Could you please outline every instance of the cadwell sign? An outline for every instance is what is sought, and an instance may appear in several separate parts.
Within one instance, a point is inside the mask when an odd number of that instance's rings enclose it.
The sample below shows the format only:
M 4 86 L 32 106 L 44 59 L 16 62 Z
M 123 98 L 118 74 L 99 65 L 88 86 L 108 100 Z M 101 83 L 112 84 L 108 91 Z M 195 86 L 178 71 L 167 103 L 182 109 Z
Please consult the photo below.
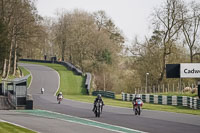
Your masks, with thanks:
M 200 63 L 181 63 L 180 66 L 180 77 L 183 78 L 200 78 Z

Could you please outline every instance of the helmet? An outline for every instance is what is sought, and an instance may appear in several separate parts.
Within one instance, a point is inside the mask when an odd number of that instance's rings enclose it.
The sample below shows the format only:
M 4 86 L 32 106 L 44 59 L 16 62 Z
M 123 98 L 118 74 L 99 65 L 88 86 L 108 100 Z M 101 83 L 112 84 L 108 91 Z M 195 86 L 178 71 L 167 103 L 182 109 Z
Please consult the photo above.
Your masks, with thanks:
M 99 94 L 98 93 L 97 98 L 101 98 L 101 94 Z
M 62 92 L 60 92 L 58 93 L 62 95 Z
M 141 98 L 142 97 L 138 94 L 137 93 L 135 97 L 137 98 Z

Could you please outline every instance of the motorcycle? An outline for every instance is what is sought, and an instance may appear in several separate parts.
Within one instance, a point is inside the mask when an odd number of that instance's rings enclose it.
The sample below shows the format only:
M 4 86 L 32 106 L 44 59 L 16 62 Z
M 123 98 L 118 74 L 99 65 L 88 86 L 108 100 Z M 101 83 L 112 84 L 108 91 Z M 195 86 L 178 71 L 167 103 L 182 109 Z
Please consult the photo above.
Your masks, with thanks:
M 58 103 L 59 104 L 60 104 L 63 98 L 62 94 L 61 96 L 60 94 L 57 99 Z
M 100 115 L 102 111 L 102 107 L 103 105 L 101 101 L 99 99 L 96 103 L 96 106 L 94 112 L 96 117 L 100 117 Z
M 137 99 L 134 105 L 135 116 L 136 115 L 140 115 L 142 110 L 142 107 L 143 103 L 141 99 Z
M 41 88 L 41 94 L 45 93 L 44 92 L 44 88 Z

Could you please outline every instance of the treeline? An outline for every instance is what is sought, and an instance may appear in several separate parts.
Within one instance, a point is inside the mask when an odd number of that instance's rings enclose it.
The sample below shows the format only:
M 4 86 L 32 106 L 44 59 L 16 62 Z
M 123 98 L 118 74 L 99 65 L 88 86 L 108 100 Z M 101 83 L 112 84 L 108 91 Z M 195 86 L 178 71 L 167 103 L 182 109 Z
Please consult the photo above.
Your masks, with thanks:
M 141 87 L 146 85 L 146 74 L 149 73 L 148 78 L 148 85 L 151 86 L 179 80 L 170 80 L 165 78 L 166 64 L 174 63 L 195 62 L 200 62 L 200 30 L 199 26 L 200 22 L 200 7 L 199 3 L 195 2 L 186 3 L 180 0 L 167 0 L 158 8 L 152 11 L 150 25 L 154 31 L 150 37 L 146 37 L 141 41 L 135 38 L 130 47 L 126 47 L 124 43 L 125 39 L 122 32 L 107 15 L 104 11 L 99 11 L 91 13 L 78 9 L 71 11 L 59 11 L 56 18 L 42 18 L 38 15 L 33 1 L 27 0 L 0 0 L 0 67 L 2 76 L 7 77 L 10 73 L 15 74 L 16 67 L 18 58 L 44 59 L 45 54 L 47 57 L 56 56 L 58 60 L 67 61 L 73 64 L 84 72 L 91 72 L 93 79 L 92 88 L 99 90 L 113 90 L 116 92 L 134 92 L 134 88 Z
M 140 82 L 140 85 L 136 87 L 144 86 L 145 88 L 146 74 L 149 73 L 148 77 L 149 83 L 148 85 L 154 86 L 161 84 L 165 84 L 171 82 L 171 85 L 174 81 L 178 82 L 179 79 L 166 79 L 166 64 L 193 63 L 200 63 L 200 27 L 199 29 L 200 23 L 200 4 L 194 1 L 187 3 L 181 0 L 166 0 L 160 7 L 155 9 L 151 17 L 152 21 L 153 32 L 151 37 L 145 37 L 145 41 L 140 42 L 136 37 L 132 44 L 133 45 L 127 49 L 132 53 L 134 57 L 131 61 L 132 70 L 133 68 L 139 76 L 137 82 Z M 184 79 L 183 82 L 187 82 L 193 79 Z
M 17 62 L 19 58 L 22 54 L 24 55 L 26 54 L 31 56 L 29 57 L 33 57 L 33 53 L 36 54 L 37 50 L 40 50 L 38 45 L 44 34 L 41 27 L 40 21 L 41 17 L 37 14 L 37 11 L 34 5 L 34 1 L 26 0 L 0 0 L 0 71 L 1 75 L 3 78 L 7 78 L 11 74 L 15 76 L 17 67 Z
M 84 72 L 89 72 L 93 73 L 94 81 L 95 88 L 103 90 L 108 88 L 111 89 L 114 87 L 115 81 L 113 78 L 118 67 L 119 55 L 123 48 L 124 38 L 121 32 L 115 25 L 112 20 L 108 17 L 104 11 L 98 11 L 93 13 L 89 13 L 85 11 L 79 10 L 78 9 L 73 11 L 63 11 L 58 14 L 58 19 L 52 23 L 51 30 L 51 35 L 54 39 L 53 40 L 53 50 L 56 55 L 63 61 L 67 61 L 75 65 L 79 68 Z

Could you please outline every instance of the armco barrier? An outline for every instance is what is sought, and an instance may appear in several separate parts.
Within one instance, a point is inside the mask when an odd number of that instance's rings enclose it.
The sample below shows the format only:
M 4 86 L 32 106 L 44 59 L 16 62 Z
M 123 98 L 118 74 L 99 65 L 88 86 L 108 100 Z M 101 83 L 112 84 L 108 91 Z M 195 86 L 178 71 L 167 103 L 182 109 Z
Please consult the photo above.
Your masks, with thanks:
M 83 75 L 83 72 L 79 69 L 75 67 L 75 66 L 68 62 L 58 61 L 54 61 L 42 60 L 28 59 L 20 59 L 20 61 L 27 61 L 32 62 L 47 63 L 51 63 L 60 64 L 64 66 L 68 69 L 73 71 L 76 75 Z
M 191 97 L 183 96 L 164 96 L 158 95 L 160 96 L 155 95 L 143 94 L 145 95 L 140 94 L 142 98 L 143 102 L 150 103 L 160 104 L 165 105 L 183 106 L 188 107 L 194 109 L 200 109 L 200 99 L 195 98 Z M 132 100 L 135 96 L 135 94 L 132 94 L 122 93 L 122 100 L 125 101 L 132 101 Z
M 92 94 L 94 96 L 98 96 L 96 95 L 101 94 L 103 97 L 115 99 L 115 93 L 114 93 L 110 91 L 104 91 L 98 90 L 100 91 L 93 91 Z

